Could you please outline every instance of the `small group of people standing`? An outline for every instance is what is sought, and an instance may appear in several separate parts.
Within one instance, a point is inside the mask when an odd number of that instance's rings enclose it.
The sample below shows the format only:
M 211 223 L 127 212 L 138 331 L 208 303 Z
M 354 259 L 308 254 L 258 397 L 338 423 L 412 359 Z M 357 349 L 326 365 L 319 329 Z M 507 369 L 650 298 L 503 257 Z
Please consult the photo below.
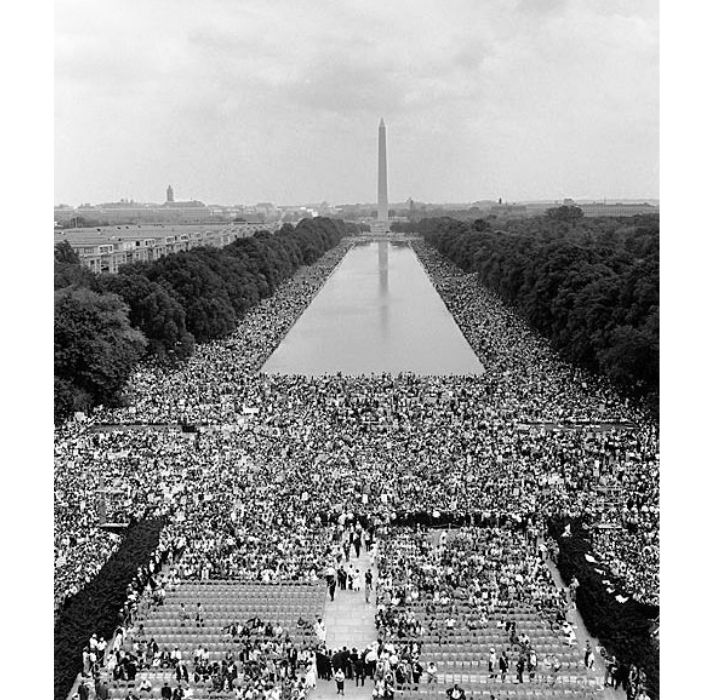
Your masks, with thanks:
M 346 571 L 341 565 L 336 570 L 331 566 L 326 568 L 325 578 L 331 602 L 335 601 L 334 600 L 337 587 L 344 591 L 349 590 L 357 592 L 363 589 L 366 604 L 370 603 L 371 595 L 373 591 L 374 581 L 374 577 L 370 567 L 362 576 L 358 568 L 353 571 Z
M 362 549 L 362 541 L 367 552 L 371 552 L 374 542 L 374 534 L 368 529 L 364 529 L 357 523 L 336 537 L 342 540 L 335 552 L 335 563 L 327 565 L 324 575 L 330 598 L 333 603 L 337 588 L 343 591 L 348 590 L 358 592 L 364 590 L 365 603 L 369 604 L 374 585 L 374 576 L 370 567 L 363 573 L 349 561 L 353 550 L 358 560 Z

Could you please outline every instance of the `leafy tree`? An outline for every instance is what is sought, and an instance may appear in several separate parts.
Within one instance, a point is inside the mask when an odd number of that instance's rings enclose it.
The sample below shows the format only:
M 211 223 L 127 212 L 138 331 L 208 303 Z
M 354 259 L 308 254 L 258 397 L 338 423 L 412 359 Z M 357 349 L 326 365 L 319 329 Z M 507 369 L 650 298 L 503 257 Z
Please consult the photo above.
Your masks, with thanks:
M 274 234 L 263 231 L 250 238 L 239 239 L 222 249 L 197 248 L 162 257 L 154 261 L 124 265 L 118 274 L 95 274 L 79 265 L 69 245 L 60 245 L 55 252 L 55 289 L 60 290 L 55 298 L 55 416 L 65 416 L 75 410 L 86 409 L 98 402 L 109 403 L 117 400 L 122 384 L 144 350 L 161 360 L 179 360 L 191 355 L 195 343 L 222 337 L 233 331 L 243 315 L 261 299 L 268 296 L 301 266 L 313 263 L 346 235 L 359 233 L 359 227 L 323 217 L 301 220 L 296 227 L 288 223 Z
M 85 410 L 95 403 L 115 403 L 131 370 L 146 349 L 146 341 L 142 333 L 129 325 L 128 309 L 118 296 L 111 294 L 100 294 L 85 288 L 68 288 L 55 292 L 54 349 L 55 387 L 58 392 L 55 409 L 61 412 L 56 417 L 62 417 L 69 410 Z
M 179 360 L 187 358 L 192 354 L 195 343 L 193 335 L 186 330 L 186 315 L 184 310 L 176 300 L 160 285 L 156 285 L 154 289 L 138 303 L 135 313 L 136 319 L 136 326 L 144 333 L 148 340 L 148 351 L 162 360 L 174 358 Z
M 54 267 L 54 289 L 57 290 L 70 286 L 81 287 L 91 287 L 94 282 L 95 275 L 89 269 L 78 264 L 55 262 Z
M 548 338 L 565 359 L 607 376 L 621 387 L 634 393 L 655 396 L 658 390 L 659 233 L 657 216 L 583 219 L 575 206 L 549 210 L 546 216 L 506 221 L 504 231 L 490 231 L 476 220 L 471 224 L 445 217 L 420 220 L 417 227 L 427 241 L 464 270 L 477 272 L 482 282 L 518 310 L 531 326 Z
M 80 259 L 78 255 L 67 240 L 64 240 L 55 245 L 54 252 L 54 262 L 78 265 L 80 264 Z
M 54 247 L 54 286 L 55 290 L 72 285 L 83 286 L 90 286 L 94 277 L 93 273 L 88 269 L 80 265 L 80 257 L 67 241 L 62 241 Z
M 156 356 L 159 360 L 174 359 L 184 359 L 192 353 L 195 339 L 186 329 L 185 310 L 164 287 L 138 274 L 105 274 L 97 277 L 95 284 L 96 291 L 115 293 L 129 306 L 129 320 L 132 326 L 140 330 L 148 340 L 148 352 Z
M 643 385 L 651 386 L 658 383 L 658 339 L 654 340 L 645 329 L 638 329 L 628 325 L 616 327 L 611 333 L 608 346 L 601 349 L 598 355 L 598 359 L 604 371 L 615 381 L 632 389 L 636 389 Z

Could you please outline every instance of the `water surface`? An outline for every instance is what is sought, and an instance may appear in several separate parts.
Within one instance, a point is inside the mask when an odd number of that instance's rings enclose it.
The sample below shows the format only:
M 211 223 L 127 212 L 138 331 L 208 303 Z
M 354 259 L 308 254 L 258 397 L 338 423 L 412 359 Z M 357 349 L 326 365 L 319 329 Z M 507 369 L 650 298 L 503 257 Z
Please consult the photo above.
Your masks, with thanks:
M 308 307 L 264 365 L 262 371 L 271 374 L 325 375 L 340 372 L 347 375 L 408 372 L 425 375 L 482 374 L 483 367 L 464 337 L 409 244 L 381 241 L 357 244 L 351 248 Z

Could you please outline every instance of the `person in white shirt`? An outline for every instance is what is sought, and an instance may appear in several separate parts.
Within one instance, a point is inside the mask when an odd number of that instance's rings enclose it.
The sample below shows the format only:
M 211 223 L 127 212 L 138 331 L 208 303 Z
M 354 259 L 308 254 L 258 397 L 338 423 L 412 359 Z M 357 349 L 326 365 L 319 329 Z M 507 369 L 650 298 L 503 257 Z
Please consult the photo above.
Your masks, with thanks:
M 565 622 L 562 626 L 562 630 L 568 638 L 568 642 L 569 646 L 576 646 L 577 642 L 576 634 L 573 628 L 569 622 Z
M 366 671 L 369 676 L 373 679 L 376 663 L 378 659 L 378 655 L 375 647 L 373 645 L 367 653 L 365 657 L 366 667 Z
M 103 665 L 107 646 L 107 643 L 103 635 L 99 640 L 97 644 L 97 658 L 100 665 Z
M 321 643 L 326 643 L 326 629 L 323 623 L 321 618 L 318 618 L 313 627 L 315 634 Z
M 309 666 L 307 672 L 305 676 L 305 684 L 308 689 L 316 687 L 316 667 L 313 661 Z
M 121 649 L 123 645 L 124 631 L 123 627 L 119 626 L 116 631 L 114 640 L 113 649 L 115 652 Z
M 344 695 L 344 685 L 345 675 L 342 669 L 340 667 L 335 673 L 334 678 L 336 682 L 337 690 L 337 694 Z
M 490 648 L 488 660 L 488 666 L 489 678 L 493 679 L 496 677 L 497 661 L 497 657 L 494 648 Z

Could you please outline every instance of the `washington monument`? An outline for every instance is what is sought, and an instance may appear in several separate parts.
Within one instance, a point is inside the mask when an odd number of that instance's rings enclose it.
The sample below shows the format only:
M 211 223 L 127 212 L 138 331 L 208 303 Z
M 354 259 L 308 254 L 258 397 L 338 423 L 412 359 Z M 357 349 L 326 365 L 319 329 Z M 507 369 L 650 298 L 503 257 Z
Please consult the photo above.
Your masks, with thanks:
M 381 118 L 378 130 L 378 190 L 377 223 L 386 225 L 386 230 L 388 230 L 388 206 L 387 183 L 386 144 L 386 129 L 383 118 Z

